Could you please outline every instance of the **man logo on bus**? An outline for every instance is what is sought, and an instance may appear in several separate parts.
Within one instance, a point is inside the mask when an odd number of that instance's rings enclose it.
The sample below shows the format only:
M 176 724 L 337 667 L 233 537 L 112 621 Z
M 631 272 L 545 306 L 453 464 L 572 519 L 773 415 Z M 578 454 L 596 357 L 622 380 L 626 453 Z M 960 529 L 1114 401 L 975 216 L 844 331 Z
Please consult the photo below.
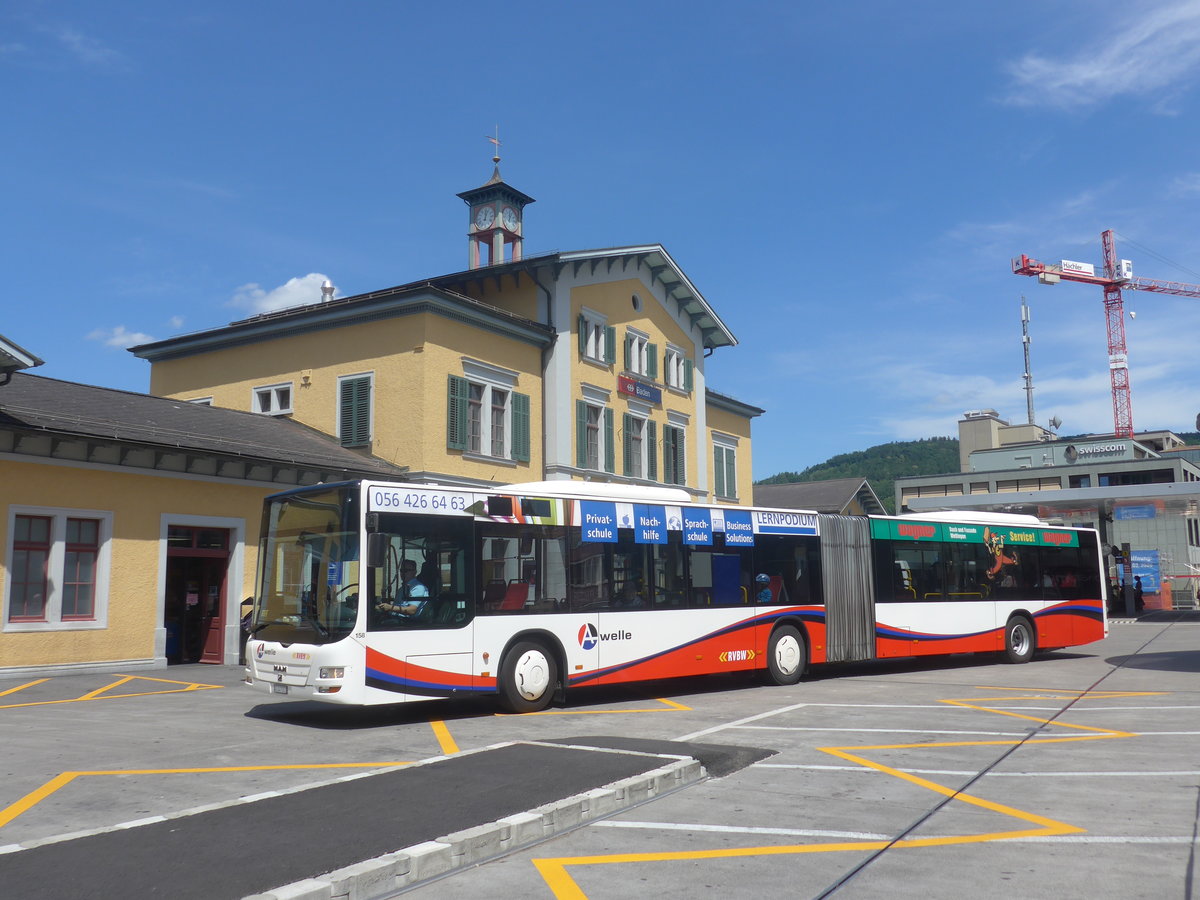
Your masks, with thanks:
M 590 623 L 582 626 L 579 631 L 578 636 L 578 641 L 582 649 L 587 650 L 592 650 L 598 645 L 598 633 L 596 627 Z

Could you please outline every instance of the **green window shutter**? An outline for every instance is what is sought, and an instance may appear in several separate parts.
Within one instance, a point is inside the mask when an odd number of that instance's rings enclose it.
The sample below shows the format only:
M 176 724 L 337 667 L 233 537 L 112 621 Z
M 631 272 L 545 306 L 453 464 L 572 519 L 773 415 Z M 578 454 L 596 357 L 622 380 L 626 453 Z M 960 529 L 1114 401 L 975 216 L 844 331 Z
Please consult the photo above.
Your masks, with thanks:
M 624 344 L 624 371 L 631 371 L 632 354 L 631 353 L 631 340 L 627 334 Z
M 606 472 L 615 473 L 614 414 L 612 408 L 605 408 L 604 413 L 604 467 Z
M 578 319 L 578 343 L 580 355 L 586 355 L 588 335 L 588 323 L 585 316 L 580 315 Z
M 685 359 L 684 363 L 683 380 L 683 387 L 685 391 L 690 392 L 693 390 L 693 378 L 694 362 L 690 359 Z
M 459 450 L 465 450 L 467 446 L 468 427 L 467 422 L 469 391 L 469 384 L 466 379 L 453 375 L 448 375 L 448 382 L 447 445 L 448 449 Z
M 727 496 L 726 492 L 725 477 L 725 469 L 723 457 L 723 448 L 716 446 L 714 448 L 714 496 L 723 497 Z
M 647 343 L 647 361 L 646 376 L 649 380 L 654 381 L 658 379 L 658 349 L 656 344 L 652 343 Z
M 664 483 L 676 483 L 675 439 L 676 429 L 668 425 L 664 427 L 663 440 L 663 453 Z
M 530 462 L 530 397 L 524 394 L 513 392 L 511 396 L 512 408 L 512 458 L 517 461 L 524 462 Z
M 582 400 L 576 400 L 576 441 L 577 445 L 576 464 L 579 468 L 585 468 L 587 464 L 587 404 Z
M 605 332 L 605 342 L 604 361 L 610 364 L 614 363 L 616 359 L 616 328 L 613 326 L 606 326 L 604 330 Z
M 737 497 L 736 466 L 736 454 L 734 450 L 726 448 L 724 453 L 726 470 L 725 481 L 727 492 L 726 497 Z
M 647 458 L 647 468 L 646 477 L 651 480 L 658 481 L 657 466 L 657 424 L 652 419 L 646 422 Z
M 631 414 L 625 413 L 623 416 L 623 474 L 629 477 L 632 473 L 632 448 L 631 444 L 632 418 Z
M 686 485 L 687 481 L 686 470 L 686 450 L 684 433 L 682 429 L 677 429 L 675 446 L 676 458 L 676 483 L 682 485 Z
M 364 446 L 370 443 L 370 419 L 371 403 L 370 378 L 343 379 L 340 384 L 339 409 L 339 424 L 340 442 L 343 446 L 354 447 Z

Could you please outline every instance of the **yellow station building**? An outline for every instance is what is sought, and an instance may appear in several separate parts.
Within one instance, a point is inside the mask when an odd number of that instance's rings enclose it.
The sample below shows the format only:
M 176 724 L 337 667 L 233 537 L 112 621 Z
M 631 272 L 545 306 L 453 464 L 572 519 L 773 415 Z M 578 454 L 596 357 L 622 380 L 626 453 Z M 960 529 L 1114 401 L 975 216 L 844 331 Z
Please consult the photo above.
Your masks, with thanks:
M 524 210 L 533 199 L 503 182 L 497 167 L 491 181 L 459 195 L 467 209 L 467 270 L 340 299 L 327 284 L 322 301 L 132 348 L 152 365 L 149 396 L 16 374 L 0 394 L 0 479 L 3 483 L 0 673 L 132 669 L 185 661 L 237 663 L 242 599 L 252 593 L 261 501 L 269 493 L 299 484 L 363 476 L 467 487 L 551 479 L 679 486 L 703 503 L 751 504 L 751 420 L 764 411 L 710 389 L 704 364 L 711 353 L 737 346 L 734 336 L 667 251 L 658 244 L 523 256 Z M 41 362 L 0 340 L 19 357 L 13 370 Z
M 652 245 L 557 253 L 526 258 L 522 254 L 524 209 L 533 199 L 502 182 L 498 170 L 485 186 L 460 194 L 468 208 L 468 270 L 336 300 L 329 285 L 323 302 L 265 314 L 220 328 L 135 347 L 132 352 L 151 362 L 151 394 L 290 418 L 337 437 L 342 445 L 406 466 L 414 482 L 476 485 L 545 480 L 595 480 L 680 486 L 702 501 L 751 503 L 751 420 L 764 411 L 715 392 L 706 384 L 706 356 L 738 342 L 664 247 Z

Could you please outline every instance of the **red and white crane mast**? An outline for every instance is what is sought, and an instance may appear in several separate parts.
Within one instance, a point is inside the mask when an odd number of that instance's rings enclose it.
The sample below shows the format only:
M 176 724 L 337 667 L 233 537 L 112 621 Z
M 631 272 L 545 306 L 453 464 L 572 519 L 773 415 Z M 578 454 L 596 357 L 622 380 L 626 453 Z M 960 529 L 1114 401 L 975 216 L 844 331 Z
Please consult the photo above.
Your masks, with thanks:
M 1107 330 L 1108 350 L 1114 421 L 1114 434 L 1118 437 L 1133 437 L 1133 426 L 1122 290 L 1130 289 L 1200 298 L 1200 285 L 1133 277 L 1131 261 L 1117 259 L 1112 229 L 1101 234 L 1104 258 L 1102 275 L 1096 274 L 1093 265 L 1063 260 L 1060 265 L 1047 264 L 1024 255 L 1012 259 L 1012 269 L 1015 274 L 1038 277 L 1040 283 L 1052 284 L 1065 280 L 1102 286 Z

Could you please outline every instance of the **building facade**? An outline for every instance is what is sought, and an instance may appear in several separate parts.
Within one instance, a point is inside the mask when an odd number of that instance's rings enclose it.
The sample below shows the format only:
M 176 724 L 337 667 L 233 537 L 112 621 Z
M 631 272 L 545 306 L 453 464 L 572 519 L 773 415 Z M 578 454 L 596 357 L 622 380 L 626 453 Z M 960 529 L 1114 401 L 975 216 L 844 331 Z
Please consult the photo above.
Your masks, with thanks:
M 241 643 L 241 601 L 253 592 L 263 497 L 294 486 L 363 477 L 403 480 L 403 468 L 348 451 L 327 436 L 291 421 L 16 373 L 0 389 L 0 622 L 0 676 L 68 672 L 128 672 L 190 662 L 237 664 Z
M 152 394 L 293 419 L 335 437 L 344 446 L 404 465 L 413 481 L 463 486 L 546 480 L 596 480 L 639 485 L 667 484 L 685 489 L 698 500 L 736 504 L 751 503 L 751 420 L 764 411 L 709 389 L 704 361 L 711 352 L 736 346 L 736 339 L 662 245 L 650 245 L 523 256 L 523 209 L 532 199 L 502 182 L 498 170 L 489 183 L 460 195 L 468 205 L 469 269 L 387 289 L 256 316 L 221 328 L 134 347 L 133 352 L 150 362 Z
M 1152 432 L 1125 439 L 1102 435 L 1066 440 L 1035 426 L 1009 427 L 992 409 L 967 413 L 959 423 L 960 440 L 971 447 L 960 473 L 896 479 L 896 508 L 904 513 L 953 508 L 1025 513 L 1069 525 L 1097 528 L 1108 555 L 1111 577 L 1115 585 L 1140 579 L 1147 609 L 1194 607 L 1200 585 L 1200 449 L 1187 450 L 1181 438 L 1169 432 Z M 1027 440 L 1031 428 L 1041 440 Z

